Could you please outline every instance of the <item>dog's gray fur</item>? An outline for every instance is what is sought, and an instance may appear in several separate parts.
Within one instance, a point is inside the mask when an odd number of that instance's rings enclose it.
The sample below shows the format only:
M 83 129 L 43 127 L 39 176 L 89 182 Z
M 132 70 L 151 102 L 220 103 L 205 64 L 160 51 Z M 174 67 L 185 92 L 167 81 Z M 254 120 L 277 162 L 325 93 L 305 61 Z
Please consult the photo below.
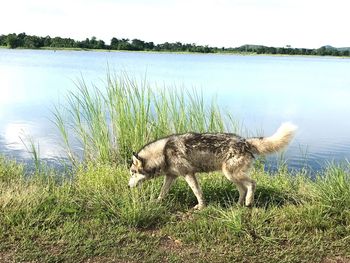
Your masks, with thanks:
M 229 133 L 194 133 L 176 134 L 157 140 L 146 145 L 137 153 L 134 154 L 132 158 L 133 162 L 130 168 L 131 177 L 129 183 L 129 187 L 134 187 L 145 180 L 161 175 L 165 176 L 164 182 L 158 199 L 161 200 L 165 197 L 175 179 L 179 176 L 183 176 L 196 196 L 198 203 L 194 208 L 199 209 L 205 207 L 205 203 L 202 191 L 196 178 L 195 174 L 199 172 L 208 172 L 221 170 L 227 178 L 237 186 L 239 193 L 239 204 L 249 206 L 253 204 L 254 194 L 256 183 L 248 175 L 248 171 L 256 154 L 267 154 L 279 151 L 289 144 L 294 135 L 296 128 L 292 123 L 283 123 L 275 134 L 269 137 L 251 138 L 245 139 L 237 135 Z

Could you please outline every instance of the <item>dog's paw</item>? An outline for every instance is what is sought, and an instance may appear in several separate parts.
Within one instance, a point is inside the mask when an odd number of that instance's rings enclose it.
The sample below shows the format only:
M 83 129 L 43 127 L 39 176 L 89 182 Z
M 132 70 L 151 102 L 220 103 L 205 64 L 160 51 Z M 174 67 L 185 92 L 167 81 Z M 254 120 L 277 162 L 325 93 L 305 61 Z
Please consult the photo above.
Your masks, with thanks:
M 195 210 L 201 210 L 205 208 L 207 206 L 204 204 L 198 204 L 192 208 Z

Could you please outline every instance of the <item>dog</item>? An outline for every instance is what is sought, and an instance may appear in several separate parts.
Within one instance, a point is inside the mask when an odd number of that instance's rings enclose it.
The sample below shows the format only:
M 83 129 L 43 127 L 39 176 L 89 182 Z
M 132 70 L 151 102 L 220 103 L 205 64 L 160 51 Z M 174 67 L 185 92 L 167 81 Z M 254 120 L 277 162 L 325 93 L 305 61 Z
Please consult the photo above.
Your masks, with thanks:
M 198 203 L 193 209 L 203 209 L 206 205 L 203 193 L 196 177 L 196 173 L 209 172 L 221 170 L 227 179 L 236 185 L 239 192 L 239 198 L 238 203 L 241 205 L 252 206 L 254 199 L 254 194 L 256 187 L 256 182 L 248 176 L 248 172 L 256 155 L 262 155 L 274 153 L 279 151 L 286 147 L 291 141 L 297 128 L 294 124 L 288 122 L 282 124 L 272 136 L 268 137 L 254 137 L 246 139 L 235 134 L 229 133 L 194 133 L 174 134 L 167 137 L 156 140 L 147 144 L 143 147 L 137 153 L 133 153 L 130 169 L 130 174 L 129 187 L 135 187 L 139 185 L 144 181 L 161 175 L 165 176 L 158 200 L 162 200 L 167 194 L 171 186 L 177 177 L 182 176 L 189 185 L 197 199 Z

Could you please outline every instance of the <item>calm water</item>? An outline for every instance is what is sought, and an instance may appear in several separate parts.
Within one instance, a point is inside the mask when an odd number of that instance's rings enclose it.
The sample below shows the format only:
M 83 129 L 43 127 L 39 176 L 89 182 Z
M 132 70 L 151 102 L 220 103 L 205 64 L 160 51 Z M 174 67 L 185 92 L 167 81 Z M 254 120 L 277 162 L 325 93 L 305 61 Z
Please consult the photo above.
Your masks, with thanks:
M 60 138 L 54 126 L 50 121 L 52 104 L 64 102 L 67 92 L 75 89 L 73 81 L 83 75 L 86 81 L 103 86 L 108 66 L 114 72 L 123 71 L 136 78 L 142 78 L 146 75 L 150 82 L 159 86 L 165 85 L 201 89 L 208 100 L 215 96 L 220 105 L 243 123 L 244 127 L 253 132 L 262 131 L 267 135 L 273 133 L 282 121 L 292 121 L 300 127 L 293 143 L 284 156 L 291 168 L 300 168 L 306 164 L 316 170 L 322 168 L 329 161 L 343 162 L 350 157 L 350 60 L 339 58 L 248 56 L 148 53 L 112 52 L 91 52 L 14 50 L 0 49 L 0 153 L 25 161 L 31 157 L 22 141 L 32 138 L 40 146 L 40 157 L 53 161 L 65 156 L 60 145 Z

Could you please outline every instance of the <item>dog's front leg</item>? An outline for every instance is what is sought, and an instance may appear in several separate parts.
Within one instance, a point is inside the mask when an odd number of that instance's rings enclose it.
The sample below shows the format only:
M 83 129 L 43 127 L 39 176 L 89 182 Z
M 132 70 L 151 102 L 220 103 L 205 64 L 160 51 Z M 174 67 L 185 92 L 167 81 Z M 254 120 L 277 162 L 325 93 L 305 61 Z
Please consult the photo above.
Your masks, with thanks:
M 176 178 L 176 176 L 169 175 L 165 175 L 164 181 L 159 196 L 157 200 L 159 201 L 163 199 L 167 194 L 169 191 L 171 186 L 175 180 Z
M 185 175 L 185 179 L 186 181 L 189 185 L 195 195 L 197 199 L 198 203 L 194 208 L 199 210 L 205 207 L 206 206 L 205 203 L 202 190 L 194 174 L 188 174 L 190 175 Z

